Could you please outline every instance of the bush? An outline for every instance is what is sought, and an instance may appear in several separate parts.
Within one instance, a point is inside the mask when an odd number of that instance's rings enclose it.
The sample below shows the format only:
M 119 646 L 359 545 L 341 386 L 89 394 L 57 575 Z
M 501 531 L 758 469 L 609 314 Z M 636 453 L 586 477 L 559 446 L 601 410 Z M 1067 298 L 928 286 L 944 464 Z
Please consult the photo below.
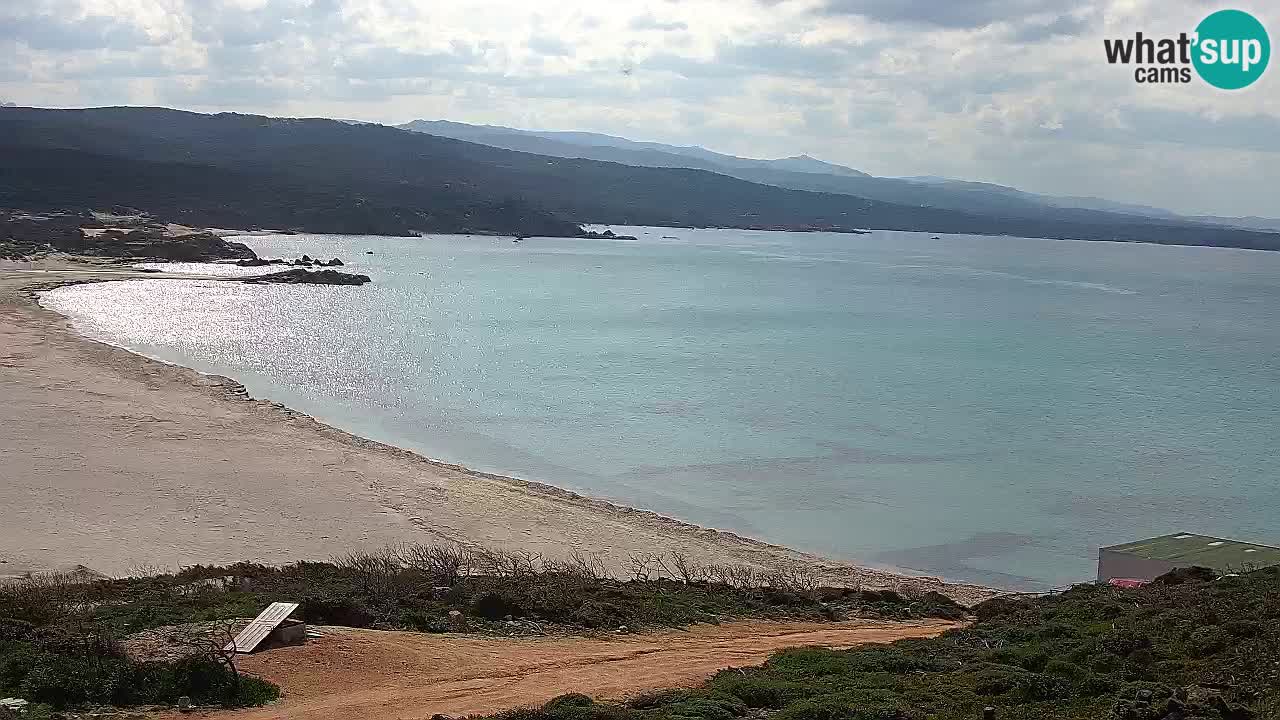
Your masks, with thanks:
M 1062 678 L 1039 673 L 1028 673 L 1018 677 L 1017 684 L 1017 689 L 1024 699 L 1033 702 L 1056 700 L 1068 697 L 1071 693 L 1071 684 Z
M 794 701 L 814 694 L 813 690 L 804 684 L 772 677 L 763 677 L 754 670 L 750 672 L 734 670 L 723 671 L 715 676 L 709 686 L 740 700 L 749 708 L 779 709 Z
M 1152 648 L 1152 639 L 1144 633 L 1127 628 L 1114 631 L 1103 638 L 1101 648 L 1105 651 L 1124 658 L 1137 651 Z
M 357 628 L 365 628 L 371 626 L 374 620 L 373 615 L 363 603 L 351 597 L 317 596 L 307 596 L 300 602 L 300 609 L 304 618 L 312 624 L 335 625 Z
M 906 600 L 896 591 L 889 589 L 882 590 L 862 590 L 860 594 L 860 598 L 862 602 L 870 604 L 880 604 L 901 605 L 906 604 Z
M 1214 581 L 1217 577 L 1217 572 L 1205 567 L 1194 566 L 1182 568 L 1176 568 L 1154 579 L 1151 583 L 1159 585 L 1173 586 L 1188 583 L 1196 583 Z
M 126 706 L 175 702 L 180 696 L 189 696 L 198 703 L 237 707 L 262 704 L 278 697 L 278 687 L 257 678 L 242 676 L 238 679 L 223 665 L 211 658 L 191 657 L 167 662 L 135 662 L 126 658 L 116 645 L 96 636 L 78 637 L 66 632 L 48 633 L 44 643 L 0 644 L 0 695 L 14 695 L 59 709 L 88 703 Z
M 1089 676 L 1089 671 L 1071 662 L 1064 660 L 1055 658 L 1047 661 L 1044 667 L 1043 672 L 1048 675 L 1057 676 L 1074 683 L 1079 682 Z
M 1216 654 L 1227 648 L 1231 642 L 1231 638 L 1220 626 L 1207 626 L 1193 632 L 1189 641 L 1189 650 L 1193 657 L 1208 657 Z
M 587 600 L 573 612 L 572 619 L 576 622 L 588 628 L 613 628 L 627 623 L 628 616 L 622 609 L 611 603 L 592 600 Z
M 990 621 L 1001 617 L 1008 616 L 1027 611 L 1031 607 L 1026 600 L 1006 597 L 998 597 L 982 602 L 971 609 L 979 621 Z
M 542 710 L 547 713 L 552 714 L 567 708 L 573 708 L 588 707 L 594 704 L 594 700 L 588 696 L 578 693 L 570 693 L 556 697 L 544 704 Z
M 1010 692 L 1017 688 L 1021 673 L 1002 669 L 983 669 L 974 674 L 975 681 L 974 692 L 981 696 L 999 696 Z
M 721 692 L 703 692 L 687 690 L 668 690 L 639 696 L 627 704 L 631 709 L 659 711 L 664 715 L 715 720 L 729 720 L 746 714 L 748 707 L 741 699 Z
M 1262 635 L 1266 630 L 1266 626 L 1262 623 L 1251 620 L 1233 620 L 1224 624 L 1223 628 L 1228 634 L 1237 638 L 1253 638 Z
M 524 612 L 520 605 L 510 598 L 498 593 L 491 592 L 482 594 L 472 603 L 472 612 L 477 616 L 492 621 L 500 620 L 508 616 L 517 617 L 523 617 Z

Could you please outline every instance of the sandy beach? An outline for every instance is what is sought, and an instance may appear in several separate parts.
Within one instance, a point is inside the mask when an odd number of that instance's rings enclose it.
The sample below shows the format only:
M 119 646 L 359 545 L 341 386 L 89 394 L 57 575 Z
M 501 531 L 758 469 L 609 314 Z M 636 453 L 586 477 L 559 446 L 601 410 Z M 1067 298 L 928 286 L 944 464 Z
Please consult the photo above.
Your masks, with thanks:
M 37 305 L 32 292 L 64 283 L 145 277 L 166 283 L 165 277 L 117 267 L 50 260 L 33 263 L 0 263 L 0 576 L 79 565 L 114 576 L 137 570 L 249 561 L 276 564 L 331 556 L 401 542 L 447 542 L 526 550 L 560 557 L 576 551 L 599 554 L 612 568 L 620 568 L 631 552 L 682 552 L 702 562 L 746 564 L 767 568 L 806 566 L 832 584 L 938 590 L 967 603 L 990 596 L 990 590 L 854 566 L 581 496 L 549 486 L 469 470 L 351 435 L 276 404 L 251 399 L 237 382 L 158 362 L 77 335 L 66 319 Z

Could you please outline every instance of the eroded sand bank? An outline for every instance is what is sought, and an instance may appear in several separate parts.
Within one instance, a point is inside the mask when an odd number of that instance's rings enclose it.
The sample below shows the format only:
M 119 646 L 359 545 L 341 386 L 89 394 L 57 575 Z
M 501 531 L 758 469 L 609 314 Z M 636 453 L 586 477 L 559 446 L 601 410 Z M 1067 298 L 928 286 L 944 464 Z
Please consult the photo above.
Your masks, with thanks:
M 450 542 L 522 549 L 560 557 L 576 551 L 600 554 L 610 566 L 621 567 L 631 552 L 683 552 L 702 562 L 750 564 L 767 568 L 805 565 L 833 583 L 937 589 L 967 603 L 990 595 L 987 589 L 857 567 L 584 497 L 549 486 L 468 470 L 350 435 L 275 404 L 248 399 L 237 382 L 151 360 L 77 335 L 63 317 L 36 305 L 31 290 L 67 282 L 159 276 L 53 260 L 33 264 L 0 263 L 0 567 L 0 575 L 81 564 L 110 575 L 135 569 L 247 561 L 278 563 L 317 559 L 398 542 Z

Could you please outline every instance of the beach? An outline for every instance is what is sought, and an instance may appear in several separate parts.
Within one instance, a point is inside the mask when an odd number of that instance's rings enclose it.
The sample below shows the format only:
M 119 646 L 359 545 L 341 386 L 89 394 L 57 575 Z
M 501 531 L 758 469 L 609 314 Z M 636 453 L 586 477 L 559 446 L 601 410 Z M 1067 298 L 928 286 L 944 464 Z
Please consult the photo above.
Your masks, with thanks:
M 166 279 L 120 267 L 51 260 L 0 264 L 0 507 L 6 508 L 0 530 L 0 576 L 81 565 L 108 576 L 243 561 L 278 564 L 326 558 L 401 542 L 448 543 L 520 550 L 561 558 L 575 552 L 598 556 L 619 575 L 632 552 L 681 552 L 702 563 L 750 565 L 765 569 L 806 567 L 828 584 L 937 590 L 968 604 L 992 595 L 989 589 L 855 566 L 582 496 L 547 485 L 473 471 L 351 435 L 275 403 L 253 400 L 236 381 L 158 362 L 78 335 L 64 318 L 37 305 L 34 291 L 67 283 L 136 278 Z

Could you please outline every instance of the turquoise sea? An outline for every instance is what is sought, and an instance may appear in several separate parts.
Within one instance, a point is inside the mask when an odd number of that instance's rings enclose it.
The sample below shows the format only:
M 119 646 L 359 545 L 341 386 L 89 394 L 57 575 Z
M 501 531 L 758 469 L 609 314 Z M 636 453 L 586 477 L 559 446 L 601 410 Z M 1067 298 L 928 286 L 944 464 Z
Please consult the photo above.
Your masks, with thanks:
M 242 238 L 264 256 L 338 256 L 375 283 L 361 288 L 247 285 L 204 281 L 131 281 L 62 288 L 42 298 L 90 335 L 160 359 L 237 378 L 256 396 L 276 400 L 350 431 L 481 469 L 535 479 L 691 521 L 850 560 L 1017 588 L 1042 589 L 1092 577 L 1098 546 L 1181 530 L 1280 544 L 1280 252 L 886 232 L 859 235 L 613 227 L 637 241 L 443 236 L 416 238 L 286 235 Z

